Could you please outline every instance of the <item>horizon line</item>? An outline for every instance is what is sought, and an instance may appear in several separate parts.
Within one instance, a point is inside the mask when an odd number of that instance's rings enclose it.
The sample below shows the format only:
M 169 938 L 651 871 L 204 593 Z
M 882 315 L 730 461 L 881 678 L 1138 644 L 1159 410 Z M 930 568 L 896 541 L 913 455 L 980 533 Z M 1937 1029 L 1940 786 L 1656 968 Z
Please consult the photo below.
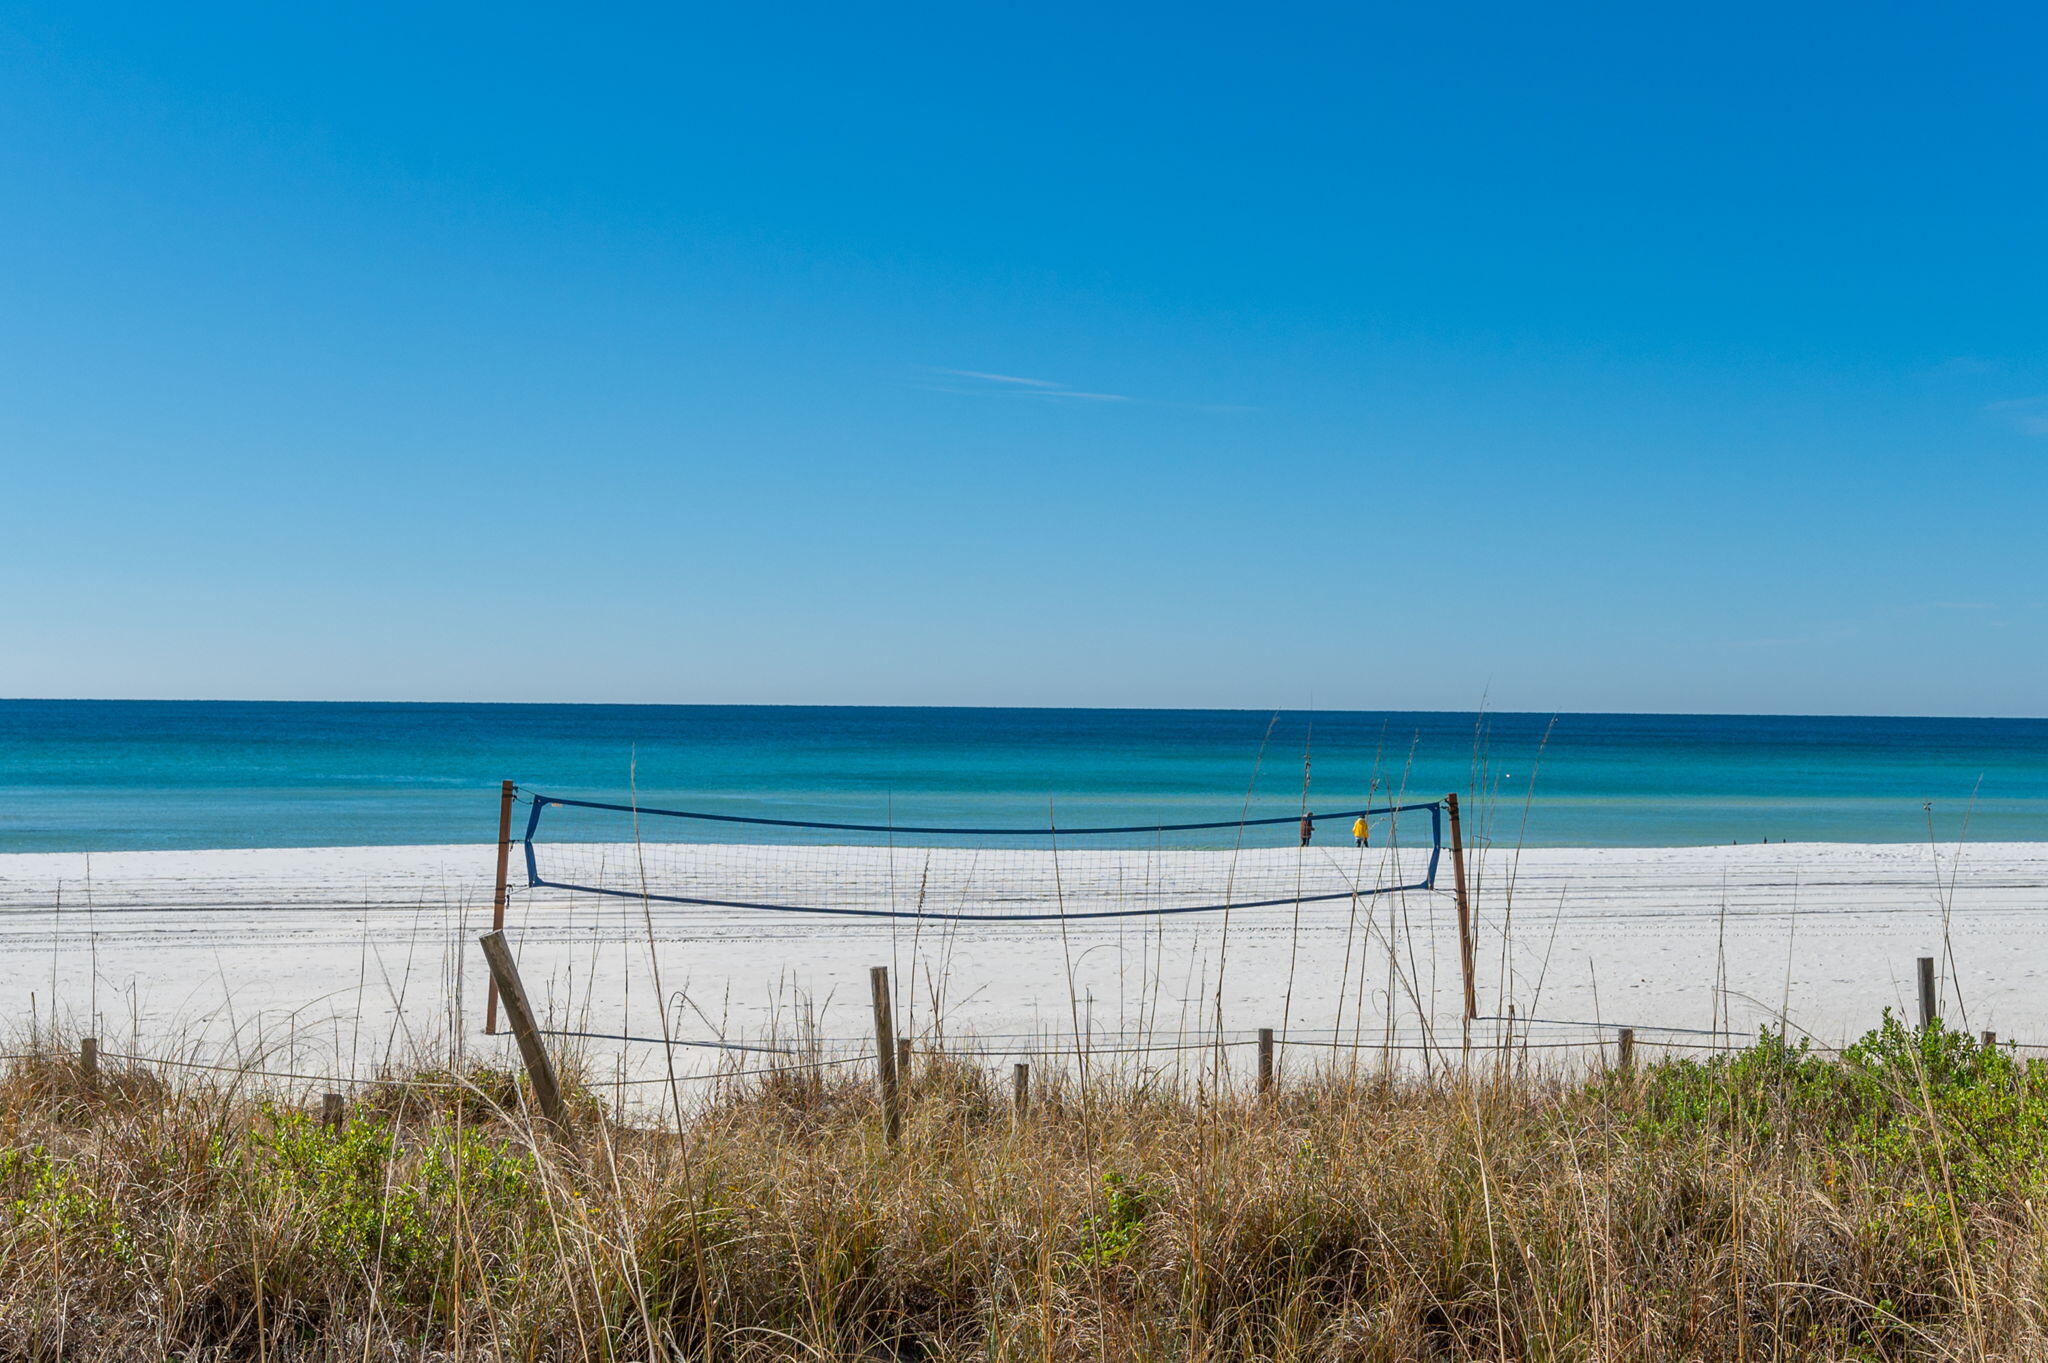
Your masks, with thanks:
M 2000 714 L 1937 714 L 1868 711 L 1606 710 L 1453 708 L 1448 709 L 1325 707 L 1003 704 L 980 703 L 966 704 L 847 702 L 619 701 L 559 700 L 476 700 L 357 698 L 0 696 L 0 704 L 90 704 L 380 706 L 489 706 L 511 708 L 571 707 L 598 708 L 881 710 L 1027 710 L 1120 713 L 1214 713 L 1288 715 L 1418 715 L 1661 718 L 1874 719 L 2048 722 L 2048 715 Z

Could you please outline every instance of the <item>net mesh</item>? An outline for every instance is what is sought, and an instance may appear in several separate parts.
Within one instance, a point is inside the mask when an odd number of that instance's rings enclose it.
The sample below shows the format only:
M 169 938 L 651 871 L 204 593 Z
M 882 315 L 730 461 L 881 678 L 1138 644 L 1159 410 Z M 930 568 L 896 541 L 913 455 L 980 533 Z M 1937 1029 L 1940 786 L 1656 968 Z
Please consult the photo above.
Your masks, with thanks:
M 531 886 L 710 908 L 881 918 L 1016 922 L 1155 916 L 1345 903 L 1364 896 L 1434 888 L 1442 844 L 1442 808 L 1435 802 L 1311 813 L 1225 822 L 1105 827 L 928 827 L 740 817 L 533 795 L 523 847 Z

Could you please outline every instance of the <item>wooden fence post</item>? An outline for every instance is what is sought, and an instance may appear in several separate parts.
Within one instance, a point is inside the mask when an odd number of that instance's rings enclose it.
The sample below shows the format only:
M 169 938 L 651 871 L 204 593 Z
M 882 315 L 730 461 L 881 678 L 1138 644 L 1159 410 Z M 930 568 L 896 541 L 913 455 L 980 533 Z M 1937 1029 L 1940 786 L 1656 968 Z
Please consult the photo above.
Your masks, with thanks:
M 342 1094 L 331 1092 L 323 1094 L 321 1122 L 322 1126 L 338 1132 L 344 1128 L 344 1100 Z
M 516 784 L 509 779 L 501 783 L 500 816 L 492 922 L 492 932 L 503 932 L 508 895 L 508 875 L 511 838 L 511 818 Z M 499 987 L 494 973 L 488 981 L 485 1034 L 496 1034 L 499 997 Z
M 1465 1039 L 1469 1046 L 1470 1023 L 1477 1018 L 1474 927 L 1469 895 L 1458 798 L 1453 792 L 1445 796 L 1445 803 L 1449 819 L 1463 991 Z
M 88 1037 L 81 1040 L 79 1054 L 79 1067 L 81 1075 L 89 1082 L 96 1082 L 99 1071 L 99 1042 L 97 1038 Z
M 1935 976 L 1935 958 L 1930 956 L 1918 957 L 1919 1024 L 1923 1030 L 1932 1026 L 1938 1016 Z
M 1020 1119 L 1024 1117 L 1029 1107 L 1030 1087 L 1030 1064 L 1019 1062 L 1013 1066 L 1013 1104 L 1015 1116 Z
M 505 1011 L 534 1090 L 535 1098 L 544 1118 L 559 1129 L 566 1130 L 566 1117 L 556 1073 L 541 1036 L 509 947 L 502 931 L 493 931 L 480 939 L 486 960 L 503 1002 Z
M 1273 1028 L 1259 1028 L 1258 1033 L 1258 1048 L 1257 1091 L 1262 1097 L 1268 1094 L 1273 1087 L 1275 1071 L 1275 1033 Z
M 900 1085 L 907 1087 L 911 1081 L 912 1059 L 912 1043 L 909 1037 L 898 1037 L 896 1046 L 898 1081 Z
M 1624 1074 L 1632 1072 L 1634 1060 L 1635 1030 L 1631 1027 L 1623 1027 L 1618 1030 L 1617 1037 L 1618 1067 Z
M 893 1144 L 899 1138 L 901 1122 L 901 1101 L 893 1018 L 893 1006 L 887 966 L 874 966 L 870 972 L 871 992 L 880 1093 L 883 1107 L 885 1138 Z
M 1995 1031 L 1990 1030 L 1986 1030 L 1981 1033 L 1980 1041 L 1983 1046 L 1988 1048 L 1997 1046 L 1997 1035 Z

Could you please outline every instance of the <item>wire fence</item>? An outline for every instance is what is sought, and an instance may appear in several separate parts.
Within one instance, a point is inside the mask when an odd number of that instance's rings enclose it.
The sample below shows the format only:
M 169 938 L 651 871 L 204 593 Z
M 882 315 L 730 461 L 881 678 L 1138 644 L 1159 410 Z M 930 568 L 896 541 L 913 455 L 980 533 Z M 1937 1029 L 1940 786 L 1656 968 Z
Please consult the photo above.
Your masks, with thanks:
M 1733 1039 L 1745 1033 L 1564 1019 L 1542 1019 L 1545 1024 L 1601 1030 L 1598 1036 L 1549 1040 L 1504 1036 L 1481 1042 L 1450 1039 L 1392 1041 L 1276 1034 L 1270 1038 L 1215 1034 L 1173 1040 L 1137 1042 L 1049 1032 L 1029 1038 L 967 1037 L 950 1044 L 908 1043 L 901 1048 L 906 1055 L 965 1062 L 1030 1058 L 1084 1060 L 1098 1057 L 1211 1053 L 1269 1046 L 1274 1050 L 1301 1049 L 1364 1055 L 1399 1053 L 1479 1060 L 1503 1054 L 1611 1049 L 1624 1031 L 1636 1051 L 1734 1053 L 1746 1048 Z M 872 1039 L 843 1038 L 844 1054 L 820 1054 L 828 1042 L 809 1042 L 801 1049 L 553 1029 L 549 1035 L 641 1043 L 671 1047 L 711 1047 L 735 1054 L 770 1054 L 779 1057 L 773 1064 L 604 1080 L 588 1084 L 594 1090 L 708 1083 L 769 1076 L 789 1076 L 878 1062 Z M 205 1060 L 152 1055 L 131 1051 L 95 1050 L 95 1058 L 138 1066 L 348 1088 L 383 1088 L 480 1092 L 477 1082 L 401 1072 L 355 1075 L 271 1067 L 259 1061 Z M 81 1055 L 55 1049 L 0 1053 L 0 1063 L 85 1064 Z M 1806 1039 L 1798 1043 L 1807 1054 L 1839 1057 L 1851 1048 Z M 2048 1044 L 2005 1039 L 1983 1043 L 2014 1052 L 2048 1051 Z

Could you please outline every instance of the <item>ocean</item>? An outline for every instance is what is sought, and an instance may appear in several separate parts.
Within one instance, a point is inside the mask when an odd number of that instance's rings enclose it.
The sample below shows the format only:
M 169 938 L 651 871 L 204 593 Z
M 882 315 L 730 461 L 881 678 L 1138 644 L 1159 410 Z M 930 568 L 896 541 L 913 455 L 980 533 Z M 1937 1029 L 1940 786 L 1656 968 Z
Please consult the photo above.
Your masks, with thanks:
M 1770 840 L 1872 842 L 2048 840 L 2048 720 L 1831 717 L 1034 709 L 0 700 L 0 852 L 376 845 L 491 841 L 500 778 L 549 794 L 759 816 L 902 824 L 1125 824 L 1261 817 L 1460 792 L 1479 836 L 1534 846 L 1674 846 Z

